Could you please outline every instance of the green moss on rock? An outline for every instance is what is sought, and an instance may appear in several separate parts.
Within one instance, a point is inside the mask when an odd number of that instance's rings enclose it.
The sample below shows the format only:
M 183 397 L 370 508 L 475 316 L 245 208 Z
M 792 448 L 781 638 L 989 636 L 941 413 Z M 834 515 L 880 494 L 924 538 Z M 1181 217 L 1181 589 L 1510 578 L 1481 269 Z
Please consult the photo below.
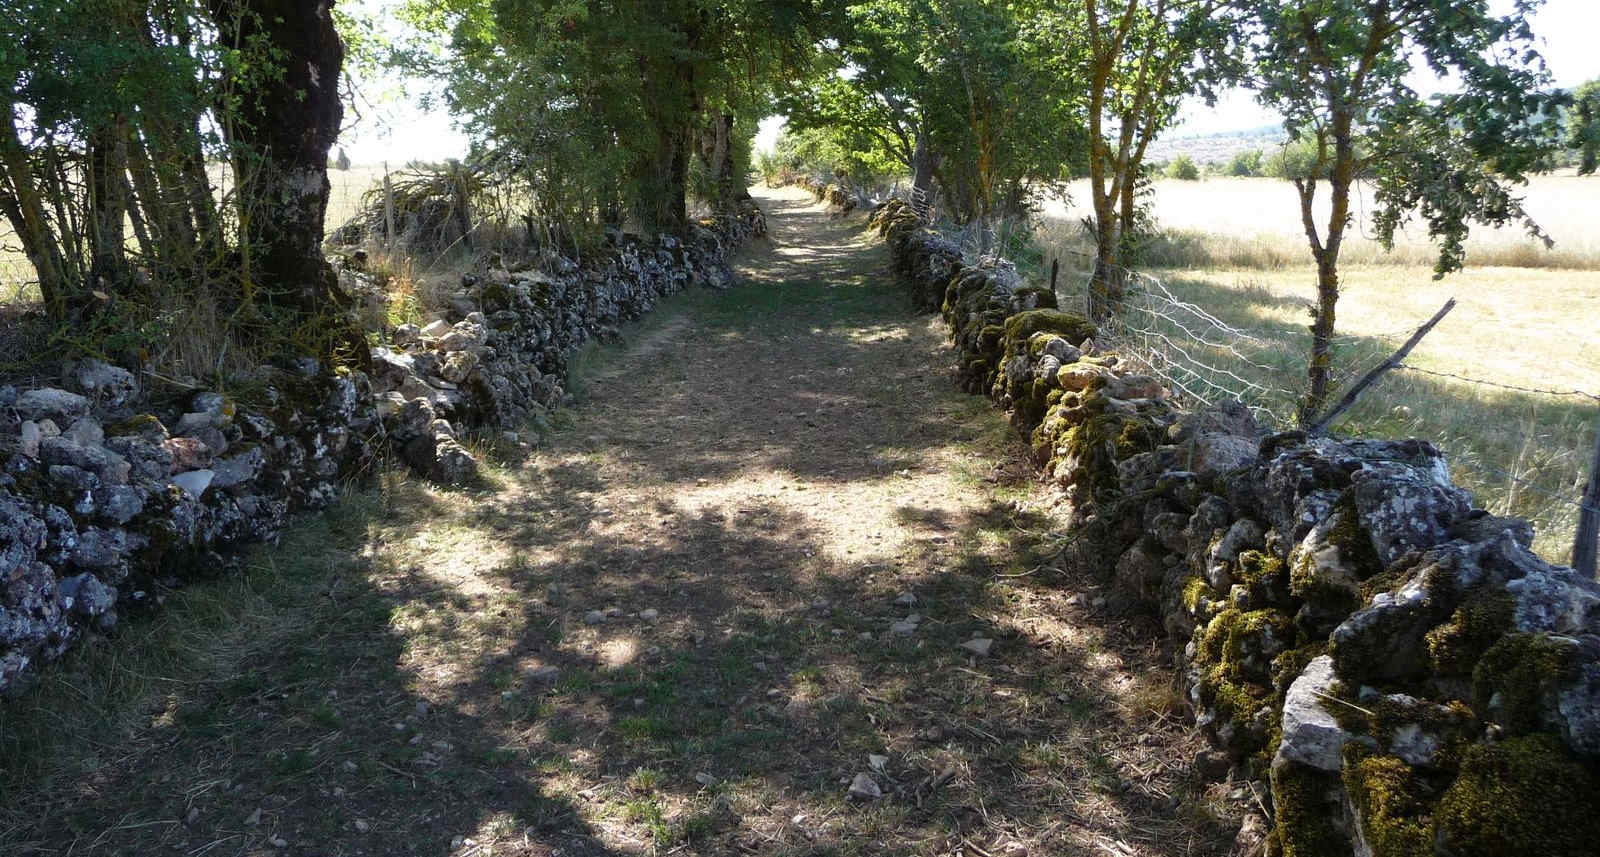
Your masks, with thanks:
M 1120 490 L 1117 463 L 1134 455 L 1151 450 L 1160 442 L 1161 432 L 1156 424 L 1141 417 L 1105 411 L 1103 396 L 1087 396 L 1083 401 L 1078 422 L 1065 432 L 1062 446 L 1070 461 L 1078 483 L 1091 489 L 1097 500 L 1113 496 Z
M 1361 591 L 1363 603 L 1370 602 L 1377 594 L 1394 591 L 1410 579 L 1415 570 L 1415 566 L 1397 565 L 1376 574 L 1362 582 Z
M 489 282 L 482 286 L 478 293 L 478 301 L 486 313 L 490 313 L 513 308 L 514 304 L 514 296 L 507 285 L 495 282 Z
M 1285 693 L 1293 682 L 1315 658 L 1327 653 L 1328 643 L 1324 638 L 1283 652 L 1273 659 L 1271 666 L 1273 686 L 1280 695 Z
M 1268 633 L 1285 640 L 1293 633 L 1290 618 L 1279 611 L 1268 609 L 1245 612 L 1233 607 L 1218 612 L 1198 634 L 1195 661 L 1200 670 L 1199 692 L 1202 702 L 1241 727 L 1248 727 L 1261 709 L 1274 704 L 1275 694 L 1267 684 L 1266 663 L 1253 668 L 1249 662 L 1255 639 Z M 1240 728 L 1243 750 L 1259 749 L 1260 739 L 1246 740 L 1246 729 Z
M 1249 550 L 1239 554 L 1237 571 L 1233 575 L 1239 581 L 1253 586 L 1269 583 L 1283 572 L 1285 567 L 1283 561 L 1275 555 L 1259 550 Z
M 1514 604 L 1509 594 L 1499 591 L 1485 591 L 1476 594 L 1458 608 L 1447 622 L 1428 632 L 1425 639 L 1435 671 L 1444 675 L 1470 675 L 1480 658 L 1512 627 Z
M 1053 290 L 1046 286 L 1023 286 L 1014 291 L 1014 299 L 1024 304 L 1031 303 L 1034 307 L 1044 309 L 1056 309 L 1058 305 L 1057 299 Z
M 1473 672 L 1474 701 L 1477 709 L 1493 717 L 1509 734 L 1520 734 L 1537 729 L 1542 700 L 1573 667 L 1573 647 L 1560 639 L 1541 634 L 1516 633 L 1505 636 L 1488 649 L 1478 661 Z
M 1555 739 L 1544 734 L 1470 746 L 1463 756 L 1459 774 L 1440 799 L 1434 813 L 1439 851 L 1461 857 L 1591 857 L 1600 851 L 1600 815 L 1593 806 L 1600 787 L 1595 771 L 1568 755 Z
M 1192 575 L 1185 580 L 1180 599 L 1185 609 L 1192 616 L 1199 617 L 1203 603 L 1208 602 L 1214 603 L 1220 600 L 1220 596 L 1209 584 L 1204 577 L 1197 575 Z
M 1345 746 L 1342 776 L 1348 798 L 1359 815 L 1362 837 L 1370 848 L 1373 857 L 1415 857 L 1432 853 L 1432 825 L 1430 792 L 1413 767 L 1397 757 L 1376 754 L 1361 744 L 1353 742 Z
M 165 431 L 161 423 L 156 416 L 149 414 L 141 414 L 108 424 L 104 428 L 104 432 L 107 437 L 134 436 L 157 430 Z
M 1097 329 L 1094 324 L 1082 316 L 1053 309 L 1034 309 L 1012 315 L 1004 322 L 1007 341 L 1025 344 L 1034 333 L 1047 332 L 1058 334 L 1075 344 L 1093 337 Z
M 1277 834 L 1283 857 L 1349 857 L 1351 850 L 1348 838 L 1335 821 L 1341 810 L 1331 795 L 1338 786 L 1338 777 L 1294 762 L 1276 767 L 1270 772 Z

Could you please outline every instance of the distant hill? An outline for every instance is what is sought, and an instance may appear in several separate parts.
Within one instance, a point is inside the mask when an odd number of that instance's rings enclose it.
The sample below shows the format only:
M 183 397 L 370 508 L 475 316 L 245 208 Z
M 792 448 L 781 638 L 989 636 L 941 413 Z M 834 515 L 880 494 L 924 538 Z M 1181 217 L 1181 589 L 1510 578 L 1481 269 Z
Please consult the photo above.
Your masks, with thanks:
M 1272 149 L 1286 141 L 1286 135 L 1281 125 L 1274 124 L 1236 131 L 1217 132 L 1200 135 L 1176 135 L 1157 139 L 1150 147 L 1147 158 L 1151 162 L 1169 161 L 1180 155 L 1187 155 L 1197 163 L 1225 163 L 1237 153 L 1258 149 L 1270 154 Z

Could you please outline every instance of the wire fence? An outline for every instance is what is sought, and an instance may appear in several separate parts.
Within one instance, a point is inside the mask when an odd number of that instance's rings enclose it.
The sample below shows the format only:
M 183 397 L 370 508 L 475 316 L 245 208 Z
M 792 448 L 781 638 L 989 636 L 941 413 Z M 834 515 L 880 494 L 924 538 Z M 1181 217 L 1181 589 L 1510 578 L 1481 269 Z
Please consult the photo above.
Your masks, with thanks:
M 1411 363 L 1393 364 L 1380 382 L 1364 392 L 1356 407 L 1337 424 L 1342 434 L 1373 436 L 1420 436 L 1445 450 L 1458 478 L 1492 512 L 1529 518 L 1539 526 L 1541 552 L 1558 562 L 1567 559 L 1581 514 L 1600 512 L 1584 495 L 1596 431 L 1600 433 L 1600 392 L 1567 387 L 1523 385 Z M 1232 400 L 1245 404 L 1265 427 L 1293 428 L 1304 390 L 1311 335 L 1307 327 L 1230 321 L 1203 299 L 1185 293 L 1190 286 L 1129 269 L 1113 267 L 1109 274 L 1122 278 L 1126 292 L 1113 318 L 1101 325 L 1095 343 L 1158 378 L 1174 398 L 1196 407 Z M 1335 401 L 1367 374 L 1389 362 L 1399 344 L 1416 331 L 1415 325 L 1389 331 L 1336 336 L 1332 342 L 1335 359 L 1330 401 Z M 1067 249 L 1058 256 L 1064 278 L 1057 286 L 1062 306 L 1086 308 L 1090 286 L 1095 274 L 1095 256 Z M 1427 340 L 1418 349 L 1426 361 Z

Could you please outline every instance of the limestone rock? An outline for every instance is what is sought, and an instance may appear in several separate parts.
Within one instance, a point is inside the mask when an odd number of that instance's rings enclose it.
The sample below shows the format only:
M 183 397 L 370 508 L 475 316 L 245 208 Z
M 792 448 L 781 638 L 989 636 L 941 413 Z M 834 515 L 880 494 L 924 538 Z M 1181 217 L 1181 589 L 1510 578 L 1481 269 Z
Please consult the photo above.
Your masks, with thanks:
M 1312 660 L 1292 684 L 1285 698 L 1281 718 L 1282 739 L 1273 762 L 1275 767 L 1285 762 L 1296 762 L 1324 772 L 1341 771 L 1343 746 L 1356 737 L 1343 729 L 1329 709 L 1337 684 L 1331 657 L 1324 655 Z
M 1146 599 L 1154 599 L 1159 593 L 1162 581 L 1166 573 L 1166 567 L 1158 555 L 1149 550 L 1142 540 L 1119 556 L 1115 568 L 1115 576 L 1119 585 L 1126 591 Z
M 852 799 L 865 802 L 880 799 L 883 795 L 881 788 L 869 773 L 862 772 L 856 774 L 849 785 L 847 796 Z
M 117 599 L 117 590 L 113 587 L 108 587 L 92 574 L 85 573 L 62 579 L 56 587 L 57 594 L 64 610 L 69 610 L 86 617 L 98 617 L 114 607 Z
M 1055 358 L 1061 365 L 1075 363 L 1080 359 L 1081 353 L 1078 348 L 1062 337 L 1047 334 L 1048 338 L 1042 345 L 1042 354 Z
M 1402 462 L 1370 461 L 1352 475 L 1351 495 L 1363 528 L 1369 534 L 1382 564 L 1388 565 L 1412 550 L 1425 550 L 1447 540 L 1453 523 L 1467 514 L 1471 505 L 1466 493 L 1449 482 L 1447 474 L 1441 477 L 1434 466 L 1422 467 Z
M 919 614 L 913 613 L 902 619 L 891 624 L 890 632 L 898 636 L 911 636 L 916 632 L 923 618 Z
M 185 437 L 172 437 L 163 442 L 162 447 L 170 457 L 171 471 L 175 473 L 206 468 L 211 462 L 213 455 L 211 448 L 201 440 Z
M 1260 523 L 1248 518 L 1241 518 L 1233 523 L 1219 540 L 1210 546 L 1206 559 L 1206 577 L 1209 584 L 1219 591 L 1226 591 L 1235 583 L 1232 572 L 1240 554 L 1246 550 L 1263 547 L 1266 530 Z
M 98 421 L 88 416 L 75 421 L 61 436 L 82 446 L 91 447 L 98 447 L 104 442 L 105 436 L 104 429 Z
M 19 454 L 35 459 L 39 458 L 42 435 L 38 423 L 32 420 L 26 420 L 21 423 L 17 450 Z
M 1180 459 L 1186 470 L 1202 475 L 1225 474 L 1254 465 L 1258 459 L 1258 445 L 1254 439 L 1231 434 L 1210 432 L 1194 435 L 1184 443 L 1179 445 Z
M 22 419 L 35 421 L 50 420 L 59 425 L 68 425 L 74 420 L 87 414 L 90 406 L 89 400 L 83 396 L 56 388 L 39 388 L 22 393 L 12 406 Z
M 92 399 L 105 405 L 116 407 L 124 405 L 137 395 L 139 387 L 136 377 L 128 370 L 93 359 L 87 359 L 78 363 L 71 374 L 72 381 L 77 389 Z
M 208 469 L 199 469 L 177 474 L 172 477 L 172 482 L 192 496 L 197 498 L 202 497 L 211 484 L 215 476 L 214 472 Z

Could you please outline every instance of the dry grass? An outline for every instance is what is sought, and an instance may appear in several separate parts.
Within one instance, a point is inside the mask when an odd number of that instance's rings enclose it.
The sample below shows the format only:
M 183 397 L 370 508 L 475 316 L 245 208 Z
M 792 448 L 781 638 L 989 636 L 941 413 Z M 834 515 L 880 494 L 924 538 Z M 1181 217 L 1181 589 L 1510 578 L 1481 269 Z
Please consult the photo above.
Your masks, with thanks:
M 691 293 L 664 304 L 626 346 L 601 349 L 587 364 L 585 405 L 556 413 L 556 428 L 532 457 L 504 459 L 474 491 L 447 492 L 398 479 L 290 532 L 281 548 L 252 553 L 246 574 L 169 593 L 170 609 L 129 629 L 138 647 L 94 647 L 0 714 L 0 851 L 9 855 L 175 853 L 217 855 L 304 854 L 596 855 L 1223 854 L 1232 831 L 1221 789 L 1196 782 L 1188 766 L 1201 741 L 1176 715 L 1173 677 L 1151 621 L 1119 614 L 1089 583 L 1052 567 L 1062 543 L 1045 517 L 1025 449 L 984 399 L 954 393 L 939 327 L 909 313 L 879 241 L 786 190 L 769 197 L 777 239 L 741 266 L 750 282 L 728 293 Z M 866 804 L 847 800 L 845 781 L 871 770 L 885 796 Z M 996 641 L 990 658 L 971 658 L 957 645 L 977 633 Z M 888 628 L 911 611 L 926 617 L 909 637 Z M 561 676 L 551 685 L 532 671 L 553 665 Z M 919 596 L 915 607 L 894 604 L 904 590 Z
M 1531 205 L 1563 243 L 1561 264 L 1550 267 L 1494 267 L 1470 265 L 1477 258 L 1533 252 L 1507 235 L 1478 239 L 1466 271 L 1435 282 L 1421 245 L 1404 249 L 1413 263 L 1344 264 L 1338 328 L 1342 338 L 1336 373 L 1366 368 L 1392 351 L 1407 334 L 1452 295 L 1460 305 L 1414 352 L 1408 363 L 1426 369 L 1522 387 L 1600 392 L 1600 352 L 1592 347 L 1600 320 L 1600 248 L 1581 225 L 1580 214 L 1600 199 L 1600 180 L 1550 176 L 1535 182 Z M 1523 393 L 1412 372 L 1397 372 L 1369 393 L 1338 429 L 1352 434 L 1423 437 L 1449 451 L 1456 479 L 1492 511 L 1530 517 L 1540 528 L 1536 547 L 1548 558 L 1563 562 L 1569 555 L 1587 461 L 1600 420 L 1600 405 L 1589 399 Z M 1149 268 L 1180 297 L 1199 304 L 1238 328 L 1266 340 L 1252 357 L 1276 369 L 1269 374 L 1237 361 L 1228 364 L 1240 374 L 1290 390 L 1301 390 L 1308 339 L 1306 308 L 1314 296 L 1315 275 L 1302 242 L 1296 252 L 1292 200 L 1278 182 L 1232 179 L 1158 184 L 1157 209 L 1166 221 L 1187 228 L 1215 224 L 1194 244 L 1201 252 L 1179 255 L 1182 266 Z M 1048 221 L 1039 235 L 1046 256 L 1088 250 L 1073 223 Z M 1063 291 L 1077 296 L 1087 276 L 1078 256 L 1064 255 Z M 1237 238 L 1270 222 L 1289 223 L 1258 244 Z M 1353 258 L 1369 258 L 1374 246 L 1357 241 Z M 1293 413 L 1288 399 L 1276 403 L 1280 415 Z M 1231 356 L 1221 351 L 1209 356 L 1226 362 Z
M 1285 181 L 1267 178 L 1210 178 L 1200 181 L 1157 180 L 1154 213 L 1169 236 L 1153 247 L 1147 265 L 1160 268 L 1281 269 L 1302 267 L 1309 254 L 1293 187 Z M 1561 174 L 1535 177 L 1524 192 L 1529 213 L 1555 239 L 1555 247 L 1549 250 L 1517 228 L 1474 231 L 1466 246 L 1468 267 L 1508 267 L 1600 271 L 1600 238 L 1592 227 L 1592 212 L 1600 198 L 1600 178 Z M 1386 252 L 1366 231 L 1374 205 L 1370 186 L 1362 185 L 1352 205 L 1357 215 L 1354 234 L 1347 237 L 1341 256 L 1342 264 L 1430 269 L 1438 258 L 1421 223 L 1397 238 L 1394 252 Z M 1050 203 L 1045 210 L 1046 219 L 1066 222 L 1051 228 L 1057 238 L 1082 246 L 1077 223 L 1090 212 L 1087 183 L 1080 181 L 1070 185 L 1072 205 Z M 1318 208 L 1319 225 L 1326 222 L 1328 195 L 1323 187 Z

